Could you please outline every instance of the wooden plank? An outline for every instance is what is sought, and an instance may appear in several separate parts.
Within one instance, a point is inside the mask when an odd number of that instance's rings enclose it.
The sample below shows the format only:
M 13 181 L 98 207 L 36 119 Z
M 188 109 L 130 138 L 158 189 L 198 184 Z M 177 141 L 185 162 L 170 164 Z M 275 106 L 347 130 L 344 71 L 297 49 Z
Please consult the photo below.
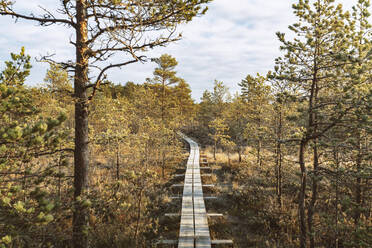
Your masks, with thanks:
M 184 174 L 174 174 L 174 177 L 184 177 L 186 175 Z
M 215 213 L 208 213 L 207 216 L 210 217 L 223 217 L 223 214 Z
M 179 242 L 176 240 L 160 240 L 157 242 L 156 243 L 156 244 L 160 245 L 158 244 L 171 245 L 175 245 Z
M 231 240 L 213 240 L 210 242 L 214 245 L 223 244 L 233 244 L 233 241 Z
M 202 185 L 202 187 L 215 187 L 215 185 L 213 184 L 206 184 Z
M 194 220 L 193 197 L 193 166 L 195 155 L 195 147 L 190 142 L 188 138 L 184 138 L 190 143 L 190 153 L 187 164 L 187 168 L 185 174 L 184 186 L 182 199 L 182 203 L 181 218 L 179 235 L 178 248 L 194 248 Z
M 221 214 L 207 214 L 204 199 L 216 199 L 216 197 L 203 195 L 203 187 L 214 187 L 214 185 L 203 185 L 201 180 L 202 176 L 211 176 L 211 174 L 205 174 L 203 175 L 200 173 L 201 169 L 212 169 L 209 167 L 200 167 L 200 159 L 199 148 L 197 143 L 182 134 L 180 134 L 190 145 L 190 152 L 186 167 L 186 171 L 184 175 L 182 174 L 174 175 L 177 177 L 185 176 L 184 184 L 175 184 L 171 187 L 179 187 L 183 186 L 182 205 L 181 214 L 173 213 L 166 214 L 166 216 L 172 217 L 181 215 L 180 229 L 179 233 L 178 246 L 180 248 L 211 248 L 211 244 L 232 244 L 232 240 L 211 240 L 208 222 L 208 217 L 217 217 L 224 216 Z M 178 242 L 174 240 L 164 240 L 158 243 L 169 244 L 175 244 Z M 172 196 L 171 199 L 177 199 L 182 198 L 179 196 Z
M 214 196 L 204 196 L 205 201 L 206 200 L 211 200 L 209 199 L 215 200 L 213 199 L 218 199 L 218 197 Z
M 174 184 L 172 185 L 170 186 L 172 187 L 185 187 L 185 184 Z
M 165 213 L 165 215 L 163 216 L 168 217 L 177 217 L 181 216 L 181 213 Z M 210 217 L 222 217 L 225 215 L 218 213 L 207 213 L 207 216 Z
M 175 188 L 179 187 L 183 187 L 186 185 L 184 184 L 174 184 L 170 186 Z M 215 185 L 213 184 L 203 184 L 205 185 L 201 185 L 201 187 L 215 187 Z
M 219 198 L 216 196 L 204 196 L 206 195 L 203 196 L 204 200 L 214 200 Z M 182 196 L 170 196 L 169 198 L 173 200 L 181 200 L 182 198 Z M 167 215 L 166 213 L 165 215 Z M 181 215 L 180 213 L 179 215 Z
M 186 137 L 183 138 L 190 144 L 190 153 L 187 164 L 187 168 L 185 174 L 185 178 L 183 186 L 184 187 L 182 200 L 181 220 L 178 247 L 181 248 L 196 248 L 194 247 L 203 248 L 211 248 L 211 241 L 208 223 L 208 217 L 205 206 L 203 194 L 203 186 L 211 187 L 215 185 L 202 185 L 199 160 L 199 147 L 194 141 Z M 172 185 L 176 187 L 180 185 Z M 202 169 L 209 169 L 205 167 Z
M 203 192 L 203 188 L 200 171 L 199 156 L 199 149 L 197 148 L 195 156 L 199 158 L 194 161 L 194 206 L 195 230 L 195 247 L 200 248 L 211 248 L 211 241 L 209 228 L 207 214 L 204 201 Z
M 178 217 L 182 215 L 179 213 L 165 213 L 165 215 L 163 216 L 168 217 Z

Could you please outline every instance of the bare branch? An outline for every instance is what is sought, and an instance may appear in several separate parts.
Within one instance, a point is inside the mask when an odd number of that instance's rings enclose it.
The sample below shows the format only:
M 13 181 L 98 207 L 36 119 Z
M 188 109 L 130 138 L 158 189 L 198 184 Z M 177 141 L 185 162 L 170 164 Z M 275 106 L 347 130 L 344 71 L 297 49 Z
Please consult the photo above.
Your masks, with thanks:
M 75 70 L 75 64 L 74 62 L 70 60 L 66 62 L 58 62 L 50 58 L 56 54 L 47 54 L 49 55 L 40 56 L 39 58 L 35 58 L 37 62 L 45 62 L 49 64 L 55 64 L 60 65 L 62 69 L 67 70 L 70 72 L 76 71 Z
M 50 12 L 46 12 L 42 17 L 37 17 L 33 14 L 28 15 L 24 15 L 19 13 L 14 12 L 13 10 L 8 7 L 5 8 L 4 8 L 0 11 L 0 15 L 6 16 L 10 16 L 14 17 L 18 19 L 19 18 L 27 20 L 30 20 L 39 22 L 41 26 L 48 26 L 54 24 L 66 24 L 74 28 L 76 28 L 76 24 L 70 20 L 64 19 L 59 19 L 54 17 Z
M 134 63 L 140 61 L 144 61 L 145 56 L 140 56 L 133 60 L 122 63 L 116 64 L 111 64 L 102 69 L 100 73 L 97 78 L 96 82 L 95 82 L 93 87 L 93 91 L 91 95 L 88 99 L 89 101 L 92 100 L 104 77 L 105 79 L 106 77 L 105 72 L 110 69 L 115 68 L 120 68 L 123 66 Z M 87 86 L 90 87 L 92 86 Z

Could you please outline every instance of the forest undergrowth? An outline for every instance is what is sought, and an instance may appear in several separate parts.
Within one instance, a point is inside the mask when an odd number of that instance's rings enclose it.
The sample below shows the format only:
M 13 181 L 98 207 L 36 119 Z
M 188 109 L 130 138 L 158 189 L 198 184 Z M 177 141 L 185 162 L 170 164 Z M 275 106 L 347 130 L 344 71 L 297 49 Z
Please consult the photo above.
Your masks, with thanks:
M 298 166 L 295 162 L 290 162 L 283 166 L 282 201 L 282 207 L 278 206 L 277 199 L 275 168 L 273 161 L 274 154 L 267 151 L 263 153 L 263 164 L 259 165 L 255 163 L 254 150 L 246 146 L 241 163 L 237 153 L 229 155 L 222 151 L 217 152 L 215 161 L 213 157 L 213 147 L 208 147 L 202 150 L 208 156 L 209 166 L 213 166 L 213 173 L 217 176 L 213 182 L 218 186 L 212 193 L 219 198 L 206 202 L 207 212 L 224 213 L 224 218 L 209 218 L 209 222 L 212 239 L 232 239 L 235 247 L 294 247 L 299 247 L 298 214 L 297 210 L 299 193 Z M 356 230 L 352 221 L 347 221 L 344 214 L 338 231 L 336 230 L 334 205 L 335 195 L 334 186 L 329 181 L 321 184 L 319 198 L 323 200 L 317 206 L 320 210 L 315 217 L 318 236 L 316 236 L 316 247 L 334 247 L 334 236 L 336 232 L 340 235 L 339 239 L 344 241 L 343 247 L 355 247 L 355 243 L 347 242 L 365 236 L 364 245 L 359 247 L 369 247 L 371 239 L 369 238 L 372 223 L 370 219 L 364 218 L 365 228 Z M 347 207 L 342 205 L 338 207 Z

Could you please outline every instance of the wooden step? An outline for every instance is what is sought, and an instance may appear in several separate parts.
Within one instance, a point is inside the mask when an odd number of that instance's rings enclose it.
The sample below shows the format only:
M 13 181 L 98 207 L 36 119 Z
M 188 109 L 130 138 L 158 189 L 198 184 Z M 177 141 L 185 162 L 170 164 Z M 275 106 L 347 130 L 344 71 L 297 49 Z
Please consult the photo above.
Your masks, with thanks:
M 229 244 L 233 244 L 233 241 L 231 240 L 211 240 L 211 244 L 214 245 Z M 159 241 L 155 243 L 158 244 L 173 245 L 177 245 L 178 241 L 179 240 L 159 240 Z
M 211 200 L 218 199 L 218 197 L 216 196 L 203 196 L 205 200 Z M 182 196 L 171 196 L 168 198 L 173 199 L 180 199 L 178 200 L 182 199 Z
M 171 185 L 171 187 L 183 187 L 186 185 L 184 184 L 175 184 Z M 205 185 L 201 185 L 201 187 L 215 187 L 215 185 L 213 184 L 203 184 Z
M 212 240 L 211 243 L 213 245 L 228 244 L 233 244 L 233 241 L 231 240 Z
M 177 217 L 181 216 L 181 213 L 165 213 L 165 215 L 163 216 L 168 217 Z M 210 217 L 223 217 L 223 214 L 217 213 L 207 213 L 207 216 Z

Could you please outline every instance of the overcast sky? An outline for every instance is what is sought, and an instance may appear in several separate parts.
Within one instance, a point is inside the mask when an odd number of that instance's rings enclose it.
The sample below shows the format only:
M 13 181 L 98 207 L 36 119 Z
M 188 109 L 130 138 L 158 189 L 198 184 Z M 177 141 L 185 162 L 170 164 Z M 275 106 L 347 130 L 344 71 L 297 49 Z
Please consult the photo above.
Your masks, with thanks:
M 189 24 L 182 26 L 179 30 L 183 35 L 183 39 L 165 48 L 158 48 L 150 51 L 149 57 L 157 57 L 164 53 L 170 54 L 176 58 L 179 63 L 177 67 L 178 75 L 186 80 L 191 86 L 193 99 L 199 101 L 204 90 L 212 88 L 214 79 L 223 81 L 233 94 L 239 89 L 237 84 L 248 74 L 265 73 L 273 68 L 275 58 L 280 55 L 278 48 L 280 44 L 274 35 L 278 31 L 289 33 L 287 27 L 296 20 L 292 12 L 291 5 L 298 1 L 292 0 L 214 0 L 209 6 L 209 10 L 204 16 L 196 18 Z M 0 16 L 0 25 L 3 31 L 0 37 L 0 56 L 1 68 L 5 67 L 3 61 L 8 60 L 10 52 L 18 52 L 21 46 L 25 46 L 26 52 L 33 57 L 33 68 L 27 83 L 33 85 L 42 83 L 48 65 L 36 62 L 35 57 L 48 54 L 56 54 L 55 58 L 59 60 L 74 59 L 74 47 L 68 43 L 71 36 L 74 40 L 71 31 L 59 26 L 55 26 L 46 28 L 37 26 L 33 23 L 19 20 L 16 24 L 10 17 Z M 109 79 L 116 83 L 123 84 L 128 81 L 143 83 L 146 77 L 151 77 L 155 65 L 152 63 L 129 65 L 119 70 L 113 70 L 108 73 Z M 17 0 L 16 8 L 29 13 L 40 5 L 52 9 L 58 0 Z M 341 0 L 348 7 L 358 0 Z

